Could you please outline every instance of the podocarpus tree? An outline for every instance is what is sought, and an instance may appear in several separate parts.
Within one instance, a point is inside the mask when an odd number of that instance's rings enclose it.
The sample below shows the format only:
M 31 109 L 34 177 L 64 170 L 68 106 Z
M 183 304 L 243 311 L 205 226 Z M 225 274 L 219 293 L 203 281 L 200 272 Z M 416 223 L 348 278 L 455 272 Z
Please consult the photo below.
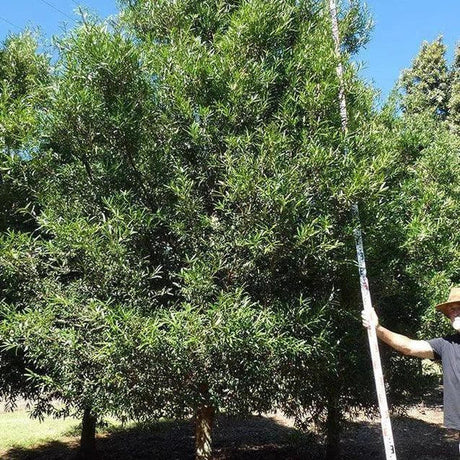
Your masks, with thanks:
M 455 217 L 458 213 L 460 192 L 458 182 L 454 176 L 459 164 L 459 141 L 457 125 L 458 75 L 458 52 L 452 65 L 448 66 L 445 56 L 446 49 L 440 39 L 430 44 L 424 43 L 418 56 L 414 59 L 413 66 L 403 74 L 399 87 L 400 92 L 395 108 L 403 108 L 403 115 L 393 118 L 392 136 L 395 142 L 393 148 L 400 157 L 401 194 L 394 202 L 393 217 L 398 215 L 403 233 L 403 246 L 407 280 L 412 282 L 418 296 L 418 315 L 413 315 L 419 325 L 420 333 L 426 338 L 446 331 L 437 319 L 432 305 L 444 298 L 449 287 L 460 282 L 458 269 L 459 247 L 458 233 L 455 229 Z M 405 110 L 417 101 L 412 110 Z M 418 74 L 418 79 L 406 78 Z M 443 106 L 440 110 L 440 100 Z
M 74 410 L 96 416 L 109 412 L 138 418 L 196 415 L 198 457 L 210 458 L 212 418 L 216 411 L 243 413 L 279 408 L 299 419 L 325 420 L 333 458 L 340 421 L 345 411 L 374 404 L 366 344 L 358 321 L 359 287 L 354 259 L 350 202 L 360 201 L 363 227 L 380 236 L 386 231 L 380 210 L 383 198 L 391 202 L 383 185 L 390 175 L 396 185 L 398 156 L 388 149 L 387 133 L 372 112 L 372 94 L 357 78 L 347 59 L 366 36 L 359 10 L 353 8 L 341 18 L 351 132 L 345 142 L 341 133 L 337 98 L 339 85 L 327 11 L 320 1 L 125 1 L 122 30 L 111 30 L 88 20 L 62 42 L 49 105 L 45 114 L 40 145 L 29 164 L 39 181 L 28 189 L 40 205 L 34 210 L 38 233 L 5 235 L 1 264 L 9 275 L 5 289 L 11 291 L 12 282 L 21 278 L 28 289 L 5 306 L 4 342 L 32 367 L 31 380 L 42 390 L 37 411 L 53 410 L 49 403 L 55 396 L 65 403 L 62 414 Z M 387 271 L 386 259 L 373 258 L 375 278 L 382 274 L 380 294 L 391 287 L 396 275 Z M 383 238 L 371 239 L 375 255 L 390 251 Z M 50 328 L 57 337 L 51 344 L 47 335 Z
M 189 287 L 194 280 L 189 267 L 196 262 L 185 251 L 187 241 L 176 238 L 191 222 L 172 198 L 184 184 L 175 156 L 158 148 L 164 133 L 156 121 L 164 115 L 153 72 L 146 73 L 138 48 L 121 34 L 87 22 L 64 40 L 40 137 L 40 148 L 29 157 L 27 167 L 38 179 L 24 184 L 39 207 L 29 212 L 37 227 L 33 234 L 10 232 L 2 237 L 2 296 L 6 304 L 3 311 L 2 347 L 21 356 L 34 390 L 34 415 L 75 413 L 83 415 L 82 454 L 89 458 L 94 452 L 94 430 L 96 418 L 106 413 L 139 417 L 197 414 L 197 454 L 209 457 L 209 419 L 218 406 L 241 413 L 271 408 L 280 383 L 269 376 L 278 374 L 279 356 L 309 357 L 315 341 L 306 348 L 301 338 L 287 337 L 284 316 L 266 311 L 237 284 L 228 289 L 214 287 L 211 296 L 202 285 L 203 305 L 197 305 L 198 295 Z
M 157 2 L 137 1 L 128 3 L 123 19 L 143 43 L 147 64 L 153 69 L 163 113 L 156 126 L 162 134 L 161 152 L 173 153 L 175 178 L 171 186 L 177 203 L 166 219 L 180 245 L 176 248 L 184 264 L 179 276 L 183 300 L 204 315 L 218 294 L 240 287 L 254 300 L 289 319 L 286 333 L 291 337 L 302 337 L 311 343 L 318 334 L 325 339 L 321 357 L 314 362 L 279 357 L 284 366 L 278 370 L 283 382 L 276 398 L 285 411 L 300 417 L 307 412 L 318 420 L 327 413 L 329 438 L 336 441 L 340 417 L 348 408 L 371 404 L 369 370 L 361 332 L 352 318 L 359 302 L 349 208 L 351 202 L 365 197 L 369 208 L 375 207 L 391 158 L 382 154 L 384 141 L 372 130 L 371 95 L 355 77 L 352 67 L 347 66 L 346 81 L 349 98 L 352 138 L 346 155 L 340 128 L 340 117 L 337 103 L 338 83 L 330 28 L 323 2 L 263 1 L 235 2 Z M 362 31 L 350 28 L 363 23 L 347 16 L 341 26 L 348 52 L 353 52 Z M 308 318 L 319 310 L 329 323 L 327 331 L 312 330 Z M 301 316 L 298 309 L 302 298 L 309 299 Z M 203 388 L 212 395 L 217 390 L 207 383 Z M 206 371 L 208 383 L 212 378 L 212 367 Z M 239 393 L 239 399 L 252 396 Z
M 198 455 L 209 456 L 209 426 L 215 409 L 244 412 L 268 410 L 275 403 L 280 383 L 276 366 L 286 366 L 286 357 L 297 354 L 305 366 L 315 344 L 314 334 L 299 327 L 299 337 L 289 335 L 283 310 L 267 312 L 259 290 L 270 286 L 270 268 L 247 267 L 245 275 L 240 269 L 243 263 L 259 258 L 267 240 L 261 227 L 263 241 L 253 241 L 247 234 L 252 224 L 247 209 L 242 215 L 229 209 L 219 212 L 214 195 L 228 185 L 218 184 L 220 170 L 226 165 L 212 151 L 214 144 L 223 142 L 217 132 L 218 124 L 212 126 L 215 138 L 201 148 L 202 160 L 194 154 L 195 147 L 186 145 L 192 138 L 191 129 L 200 137 L 198 117 L 206 117 L 206 113 L 196 113 L 196 126 L 190 128 L 188 119 L 181 121 L 185 107 L 177 106 L 180 87 L 170 88 L 163 76 L 168 73 L 163 60 L 155 62 L 153 50 L 140 57 L 148 68 L 139 68 L 137 76 L 150 84 L 151 95 L 144 95 L 138 86 L 114 87 L 121 92 L 114 95 L 107 91 L 112 77 L 118 81 L 127 64 L 120 56 L 120 39 L 100 36 L 101 43 L 91 34 L 94 30 L 83 30 L 72 51 L 79 57 L 73 58 L 59 90 L 59 98 L 50 122 L 50 145 L 61 159 L 70 152 L 93 190 L 101 184 L 94 197 L 127 186 L 160 227 L 158 231 L 159 245 L 150 247 L 149 259 L 162 261 L 165 282 L 172 298 L 164 297 L 165 312 L 155 312 L 154 304 L 144 308 L 154 316 L 159 315 L 169 332 L 164 343 L 171 347 L 160 354 L 155 351 L 158 341 L 149 335 L 149 343 L 138 355 L 151 365 L 126 374 L 130 398 L 126 402 L 133 414 L 139 416 L 197 414 Z M 122 137 L 118 135 L 119 127 L 111 130 L 113 121 L 120 123 L 140 122 L 137 130 Z M 269 201 L 262 208 L 259 226 L 272 224 L 265 222 L 271 198 L 269 194 L 260 202 Z M 243 188 L 258 174 L 258 165 L 247 164 L 250 178 L 244 178 Z M 290 300 L 294 311 L 305 305 L 298 294 Z M 141 117 L 129 112 L 130 106 L 139 111 L 144 103 L 148 105 Z M 138 98 L 130 105 L 121 105 L 130 93 Z M 245 207 L 243 197 L 229 196 L 230 204 L 240 201 Z M 94 199 L 85 204 L 85 211 L 93 213 Z M 301 348 L 303 334 L 310 338 L 308 347 Z M 110 56 L 120 68 L 100 64 L 109 61 Z M 107 117 L 112 108 L 121 110 L 112 119 Z M 308 324 L 309 316 L 316 318 L 317 312 L 301 315 Z M 196 192 L 196 181 L 201 174 L 204 180 Z M 246 201 L 250 205 L 255 198 L 253 190 Z M 308 327 L 322 330 L 320 321 Z M 91 75 L 94 86 L 88 85 L 86 74 Z M 134 172 L 133 183 L 128 182 L 130 170 Z M 156 233 L 144 236 L 150 243 Z M 235 171 L 230 176 L 236 178 L 242 171 Z M 223 215 L 221 226 L 216 212 Z M 85 118 L 81 115 L 82 109 L 89 115 Z M 89 103 L 81 104 L 87 95 Z M 229 153 L 240 157 L 238 151 Z M 253 285 L 244 290 L 245 283 Z M 119 169 L 108 169 L 115 164 Z M 58 196 L 54 187 L 52 196 Z M 126 177 L 120 178 L 121 169 Z M 63 56 L 73 57 L 72 52 Z
M 0 51 L 0 232 L 11 231 L 33 231 L 36 227 L 34 221 L 20 210 L 36 202 L 25 185 L 25 176 L 34 181 L 27 168 L 28 153 L 37 147 L 38 119 L 39 113 L 47 100 L 46 88 L 49 81 L 49 62 L 45 55 L 37 53 L 37 43 L 33 34 L 27 31 L 22 34 L 9 36 L 2 44 Z M 8 402 L 12 404 L 16 395 L 30 394 L 34 390 L 24 378 L 21 360 L 11 352 L 0 350 L 0 396 Z M 0 271 L 2 293 L 0 302 L 8 302 L 21 296 L 25 291 L 18 278 L 14 282 L 14 288 L 7 292 L 3 290 L 4 273 Z
M 309 410 L 317 420 L 328 411 L 331 437 L 334 432 L 340 402 L 347 408 L 367 402 L 358 380 L 344 379 L 342 374 L 363 355 L 345 352 L 358 339 L 346 322 L 357 292 L 349 284 L 351 254 L 348 209 L 350 200 L 364 195 L 371 200 L 380 194 L 385 159 L 366 157 L 373 140 L 360 132 L 363 114 L 369 113 L 369 96 L 348 68 L 347 80 L 353 101 L 350 105 L 356 147 L 349 156 L 343 156 L 336 98 L 338 88 L 332 43 L 323 4 L 312 2 L 135 2 L 126 10 L 125 23 L 139 34 L 136 41 L 88 22 L 63 42 L 39 149 L 30 165 L 41 179 L 32 192 L 40 204 L 36 217 L 39 233 L 6 236 L 3 263 L 13 281 L 19 271 L 28 277 L 29 292 L 9 303 L 5 328 L 8 347 L 26 355 L 23 360 L 34 365 L 31 377 L 42 389 L 38 412 L 52 409 L 48 402 L 56 396 L 67 404 L 62 412 L 91 409 L 92 415 L 124 411 L 134 416 L 196 414 L 198 451 L 203 458 L 210 457 L 210 427 L 214 411 L 245 412 L 281 407 L 300 418 Z M 117 333 L 131 323 L 120 323 L 117 304 L 133 314 L 133 338 Z M 350 48 L 359 42 L 351 15 L 343 26 Z M 55 347 L 40 339 L 50 328 L 57 333 Z
M 428 110 L 441 119 L 445 119 L 447 114 L 449 98 L 449 74 L 445 56 L 446 48 L 441 37 L 431 43 L 424 42 L 420 51 L 414 60 L 412 67 L 403 72 L 401 78 L 401 82 L 406 94 L 404 98 L 402 106 L 404 111 L 410 114 L 420 113 Z
M 450 71 L 450 95 L 448 107 L 448 121 L 451 128 L 454 132 L 458 135 L 460 131 L 460 46 L 458 45 L 456 46 L 454 62 Z

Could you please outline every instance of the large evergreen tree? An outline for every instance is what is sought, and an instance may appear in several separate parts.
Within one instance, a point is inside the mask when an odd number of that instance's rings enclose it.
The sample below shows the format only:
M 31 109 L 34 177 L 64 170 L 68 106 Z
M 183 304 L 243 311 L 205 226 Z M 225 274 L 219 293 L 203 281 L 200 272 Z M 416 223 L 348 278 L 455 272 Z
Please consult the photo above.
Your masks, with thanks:
M 401 198 L 395 200 L 395 209 L 399 209 L 404 236 L 402 240 L 405 252 L 406 274 L 415 286 L 419 301 L 417 318 L 424 337 L 445 331 L 445 327 L 438 322 L 431 305 L 440 301 L 451 286 L 459 283 L 458 261 L 460 254 L 458 233 L 454 230 L 456 216 L 459 212 L 460 194 L 459 183 L 454 176 L 459 164 L 460 156 L 458 130 L 458 101 L 459 63 L 457 49 L 452 67 L 448 67 L 445 57 L 446 49 L 440 38 L 431 44 L 424 43 L 419 54 L 414 60 L 413 67 L 402 75 L 402 91 L 397 102 L 403 109 L 402 116 L 393 118 L 396 122 L 394 134 L 396 142 L 395 147 L 401 157 Z
M 455 52 L 455 56 L 453 64 L 450 73 L 450 97 L 448 107 L 449 112 L 448 115 L 448 119 L 451 129 L 458 135 L 460 131 L 460 45 L 457 45 Z
M 386 176 L 387 192 L 374 216 L 376 223 L 368 228 L 370 274 L 375 300 L 384 324 L 401 333 L 426 340 L 447 332 L 447 325 L 433 308 L 434 304 L 442 301 L 451 286 L 459 284 L 458 259 L 460 254 L 458 234 L 455 230 L 455 216 L 459 211 L 459 185 L 453 176 L 458 168 L 459 154 L 459 144 L 450 119 L 450 104 L 441 112 L 438 97 L 426 98 L 430 94 L 443 94 L 452 97 L 455 70 L 450 70 L 445 84 L 439 85 L 444 79 L 439 79 L 440 66 L 435 64 L 442 61 L 441 69 L 448 68 L 445 59 L 430 61 L 426 52 L 427 48 L 441 49 L 438 41 L 431 45 L 423 44 L 421 53 L 414 61 L 414 68 L 403 74 L 403 92 L 395 93 L 380 113 L 378 118 L 381 131 L 380 139 L 386 139 L 385 149 L 395 162 L 391 173 Z M 434 385 L 424 373 L 420 362 L 399 356 L 387 348 L 383 348 L 392 370 L 389 374 L 390 401 L 398 402 L 405 393 L 396 389 L 405 387 L 412 394 L 425 390 L 427 384 Z M 416 79 L 407 80 L 407 76 L 417 74 L 422 59 L 426 59 L 424 82 L 439 82 L 429 90 Z
M 300 419 L 304 415 L 326 423 L 331 455 L 335 452 L 341 418 L 349 408 L 372 404 L 369 396 L 372 385 L 361 330 L 355 328 L 354 316 L 359 300 L 349 208 L 352 201 L 365 199 L 370 209 L 377 205 L 386 169 L 391 163 L 375 130 L 370 129 L 372 95 L 356 78 L 352 67 L 347 65 L 345 75 L 350 107 L 350 129 L 353 134 L 347 155 L 341 132 L 337 99 L 339 84 L 335 70 L 336 62 L 327 13 L 322 2 L 206 2 L 139 2 L 130 2 L 124 18 L 142 42 L 153 69 L 157 69 L 159 94 L 165 117 L 159 128 L 165 135 L 161 150 L 175 153 L 177 178 L 173 188 L 178 200 L 177 211 L 167 219 L 182 247 L 184 261 L 182 293 L 187 301 L 200 306 L 212 301 L 218 291 L 242 287 L 251 298 L 291 319 L 286 332 L 292 337 L 301 337 L 312 345 L 320 335 L 325 339 L 316 361 L 293 360 L 282 372 L 284 389 L 278 396 L 281 408 Z M 345 51 L 355 52 L 363 21 L 352 20 L 345 12 L 340 32 L 347 37 Z M 315 312 L 320 312 L 329 325 L 324 332 L 309 325 Z M 310 299 L 299 317 L 300 299 Z
M 40 179 L 29 190 L 40 205 L 33 213 L 38 230 L 34 235 L 10 234 L 4 237 L 2 264 L 9 276 L 4 281 L 4 292 L 12 292 L 11 283 L 21 271 L 26 293 L 6 303 L 4 328 L 8 349 L 19 351 L 34 371 L 30 376 L 40 391 L 36 413 L 56 411 L 50 404 L 54 397 L 66 403 L 63 414 L 74 410 L 93 419 L 107 411 L 126 412 L 136 417 L 197 414 L 198 450 L 209 456 L 207 427 L 214 411 L 245 412 L 281 407 L 299 418 L 309 410 L 319 419 L 328 411 L 335 422 L 340 397 L 348 407 L 366 403 L 339 375 L 355 357 L 342 352 L 356 336 L 345 323 L 353 299 L 348 281 L 353 250 L 349 245 L 348 206 L 351 198 L 380 194 L 382 164 L 377 159 L 369 174 L 365 155 L 371 144 L 360 132 L 362 114 L 368 112 L 370 99 L 349 68 L 352 123 L 360 143 L 350 156 L 343 156 L 336 99 L 338 84 L 326 13 L 317 2 L 192 2 L 132 2 L 125 13 L 125 24 L 138 34 L 136 40 L 88 21 L 62 41 L 49 104 L 43 118 L 40 147 L 27 164 Z M 152 328 L 126 344 L 113 329 L 119 306 Z M 345 30 L 352 50 L 355 20 Z M 45 339 L 49 329 L 55 331 L 54 347 Z M 138 359 L 150 366 L 135 368 Z M 116 385 L 116 377 L 126 383 Z
M 401 79 L 401 85 L 406 94 L 404 98 L 402 106 L 404 111 L 410 114 L 414 114 L 428 111 L 441 119 L 445 119 L 448 111 L 449 95 L 449 75 L 447 63 L 445 57 L 446 48 L 440 36 L 438 39 L 431 43 L 424 42 L 419 53 L 414 60 L 411 68 L 403 72 Z
M 25 183 L 35 180 L 28 168 L 28 159 L 37 146 L 37 137 L 39 129 L 39 112 L 47 102 L 46 88 L 49 81 L 50 68 L 47 56 L 37 53 L 37 40 L 31 32 L 27 31 L 22 34 L 9 36 L 2 44 L 0 51 L 0 232 L 13 231 L 33 232 L 36 228 L 36 222 L 24 212 L 25 208 L 35 206 L 36 202 Z M 14 398 L 19 395 L 30 394 L 34 391 L 24 375 L 25 368 L 20 356 L 3 348 L 0 352 L 0 396 L 6 400 L 8 404 L 14 404 Z M 28 290 L 21 282 L 27 276 L 24 272 L 5 280 L 9 277 L 8 270 L 0 270 L 0 280 L 1 292 L 0 305 L 6 302 L 16 302 Z
M 404 119 L 388 109 L 378 116 L 373 109 L 373 93 L 357 77 L 349 58 L 367 37 L 366 18 L 357 4 L 341 13 L 344 77 L 350 121 L 347 137 L 342 134 L 338 100 L 337 62 L 325 3 L 319 0 L 180 1 L 124 1 L 120 24 L 110 27 L 88 18 L 59 42 L 59 57 L 43 103 L 46 109 L 32 112 L 33 149 L 14 144 L 16 163 L 7 165 L 4 176 L 22 189 L 29 227 L 12 225 L 9 210 L 4 208 L 0 259 L 3 362 L 21 378 L 25 366 L 29 369 L 22 392 L 35 400 L 35 415 L 78 413 L 83 419 L 82 446 L 89 457 L 94 451 L 94 425 L 105 413 L 136 418 L 195 416 L 197 458 L 211 458 L 211 426 L 216 412 L 247 413 L 278 408 L 302 422 L 318 422 L 327 432 L 330 458 L 336 457 L 340 423 L 346 411 L 374 406 L 373 385 L 363 331 L 359 324 L 359 284 L 355 265 L 350 204 L 359 201 L 368 251 L 371 283 L 387 316 L 402 324 L 410 319 L 399 306 L 413 299 L 418 288 L 432 286 L 437 272 L 429 268 L 438 250 L 444 250 L 450 267 L 443 284 L 458 276 L 450 259 L 459 253 L 456 239 L 448 246 L 458 190 L 454 182 L 445 184 L 456 156 L 448 150 L 456 145 L 444 131 L 437 131 L 437 147 L 430 146 L 430 128 L 446 117 L 447 95 L 442 42 L 427 48 L 423 56 L 434 54 L 433 74 L 425 81 L 428 64 L 420 58 L 405 80 Z M 408 370 L 414 363 L 394 360 L 389 374 L 395 402 L 397 390 L 411 387 Z M 427 189 L 425 172 L 445 158 Z M 430 253 L 421 261 L 421 246 L 430 240 Z M 420 226 L 427 206 L 433 206 L 434 214 Z M 425 306 L 429 296 L 420 293 L 416 299 Z M 415 269 L 419 262 L 426 268 L 422 277 Z
M 458 113 L 459 56 L 457 48 L 452 66 L 448 67 L 445 57 L 446 48 L 441 38 L 430 44 L 424 43 L 419 54 L 414 60 L 413 67 L 402 75 L 402 91 L 398 103 L 403 109 L 403 115 L 397 120 L 396 147 L 405 160 L 401 163 L 406 170 L 402 184 L 403 190 L 401 194 L 401 211 L 406 219 L 404 228 L 406 233 L 404 246 L 409 250 L 408 257 L 414 264 L 411 269 L 421 291 L 432 291 L 428 295 L 433 302 L 441 298 L 449 286 L 459 282 L 458 273 L 459 242 L 457 233 L 452 230 L 455 226 L 455 216 L 459 208 L 459 185 L 454 176 L 459 160 Z

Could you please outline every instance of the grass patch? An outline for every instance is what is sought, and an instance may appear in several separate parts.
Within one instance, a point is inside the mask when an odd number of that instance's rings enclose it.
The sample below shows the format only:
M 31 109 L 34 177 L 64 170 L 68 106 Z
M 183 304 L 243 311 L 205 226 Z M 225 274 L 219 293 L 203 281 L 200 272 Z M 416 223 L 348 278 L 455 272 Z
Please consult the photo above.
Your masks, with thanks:
M 59 419 L 48 417 L 42 422 L 37 419 L 31 419 L 26 410 L 18 410 L 13 412 L 0 413 L 0 451 L 5 451 L 13 447 L 21 447 L 28 448 L 40 444 L 59 439 L 66 436 L 70 433 L 77 433 L 79 421 L 73 418 Z
M 123 425 L 119 420 L 108 418 L 98 430 L 96 446 L 99 457 L 114 460 L 194 459 L 194 427 L 191 420 L 171 420 L 165 419 L 143 422 L 130 422 Z M 306 447 L 306 438 L 291 428 L 272 418 L 252 416 L 243 419 L 221 415 L 217 420 L 214 440 L 216 460 L 235 458 L 245 458 L 253 460 L 265 460 L 269 458 L 321 458 L 312 454 L 315 448 L 315 439 Z M 7 460 L 60 460 L 74 458 L 78 451 L 80 421 L 74 418 L 60 419 L 46 418 L 42 423 L 29 417 L 27 411 L 22 408 L 11 413 L 0 413 L 0 458 Z

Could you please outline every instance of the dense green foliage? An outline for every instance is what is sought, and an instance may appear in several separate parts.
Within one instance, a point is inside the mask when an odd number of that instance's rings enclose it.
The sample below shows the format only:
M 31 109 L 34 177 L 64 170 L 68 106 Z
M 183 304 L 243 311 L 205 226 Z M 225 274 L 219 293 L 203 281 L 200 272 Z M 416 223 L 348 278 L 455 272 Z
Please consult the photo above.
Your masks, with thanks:
M 455 53 L 455 59 L 451 70 L 450 87 L 450 97 L 448 107 L 448 120 L 450 124 L 451 129 L 454 131 L 456 135 L 459 135 L 460 128 L 460 46 L 457 46 Z
M 3 87 L 1 101 L 2 194 L 15 204 L 1 208 L 0 263 L 2 383 L 1 395 L 25 394 L 35 402 L 34 413 L 114 415 L 141 419 L 190 416 L 206 406 L 232 414 L 279 409 L 303 422 L 325 422 L 336 428 L 345 412 L 374 406 L 374 392 L 364 332 L 358 321 L 360 305 L 350 204 L 359 203 L 374 297 L 389 325 L 417 330 L 431 328 L 434 320 L 427 307 L 444 298 L 449 284 L 458 283 L 458 238 L 454 220 L 458 214 L 458 139 L 457 134 L 458 62 L 448 71 L 441 40 L 424 48 L 402 80 L 405 91 L 398 102 L 403 111 L 388 105 L 379 114 L 373 106 L 373 92 L 358 77 L 350 58 L 369 35 L 365 12 L 355 3 L 340 16 L 349 121 L 348 135 L 341 132 L 335 55 L 328 16 L 322 1 L 137 1 L 125 1 L 118 24 L 110 26 L 88 18 L 58 42 L 59 58 L 51 70 L 28 34 L 9 39 L 1 50 L 0 73 Z M 394 403 L 421 379 L 416 363 L 392 357 L 387 372 Z
M 49 65 L 46 57 L 37 53 L 37 45 L 33 36 L 29 31 L 20 35 L 7 37 L 0 51 L 0 232 L 14 232 L 33 232 L 36 228 L 36 223 L 24 210 L 37 204 L 30 191 L 35 179 L 28 166 L 26 161 L 37 146 L 37 137 L 39 130 L 39 112 L 46 103 L 47 99 L 45 88 L 49 81 Z M 23 357 L 8 350 L 2 353 L 0 361 L 0 395 L 8 401 L 13 401 L 17 394 L 32 394 L 34 390 L 25 377 Z M 24 301 L 27 289 L 21 282 L 29 273 L 12 273 L 3 265 L 0 271 L 2 291 L 0 305 Z M 26 236 L 18 233 L 19 245 Z M 2 243 L 2 255 L 5 248 Z M 17 253 L 10 256 L 16 257 Z
M 419 102 L 421 109 L 415 113 L 405 112 L 399 121 L 398 130 L 398 149 L 404 154 L 407 171 L 400 199 L 400 211 L 404 218 L 405 239 L 404 246 L 407 251 L 408 273 L 416 283 L 416 290 L 423 300 L 420 306 L 423 313 L 421 320 L 425 337 L 446 331 L 439 323 L 432 305 L 446 297 L 449 287 L 460 283 L 459 261 L 460 253 L 460 242 L 458 233 L 455 229 L 460 206 L 460 185 L 455 173 L 458 169 L 460 158 L 460 139 L 458 135 L 458 116 L 457 112 L 458 86 L 458 47 L 453 65 L 449 66 L 445 57 L 445 47 L 440 39 L 430 44 L 424 43 L 419 54 L 414 61 L 413 68 L 406 72 L 401 81 L 401 104 L 403 108 L 409 106 L 408 100 L 432 95 L 425 103 Z M 418 72 L 425 69 L 419 80 L 408 85 L 406 78 L 414 69 Z M 427 81 L 431 87 L 427 91 Z
M 402 85 L 406 93 L 403 102 L 404 109 L 408 113 L 415 114 L 428 111 L 442 119 L 446 117 L 448 102 L 449 98 L 448 85 L 449 76 L 445 56 L 446 48 L 441 38 L 430 44 L 424 41 L 419 54 L 415 59 L 411 68 L 402 73 Z

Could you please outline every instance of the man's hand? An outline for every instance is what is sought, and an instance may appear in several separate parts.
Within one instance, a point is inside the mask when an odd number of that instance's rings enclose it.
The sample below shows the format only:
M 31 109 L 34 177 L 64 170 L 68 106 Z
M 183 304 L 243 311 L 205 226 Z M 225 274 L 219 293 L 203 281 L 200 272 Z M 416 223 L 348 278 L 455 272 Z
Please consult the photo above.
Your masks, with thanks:
M 374 309 L 372 307 L 369 311 L 365 310 L 362 310 L 361 315 L 362 319 L 362 323 L 365 328 L 369 329 L 372 327 L 376 328 L 379 324 L 379 320 L 377 315 Z

